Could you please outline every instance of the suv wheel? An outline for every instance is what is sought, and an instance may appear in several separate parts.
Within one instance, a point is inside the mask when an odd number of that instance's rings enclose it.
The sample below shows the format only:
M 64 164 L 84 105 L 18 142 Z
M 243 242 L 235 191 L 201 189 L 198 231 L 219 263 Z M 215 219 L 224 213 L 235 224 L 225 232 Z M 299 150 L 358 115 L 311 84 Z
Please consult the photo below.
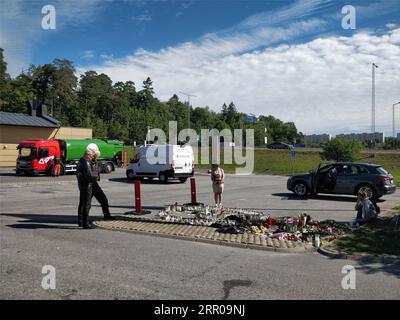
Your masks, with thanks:
M 186 177 L 182 177 L 180 178 L 179 179 L 180 183 L 184 183 L 188 180 L 187 179 Z
M 376 192 L 374 188 L 372 186 L 368 185 L 361 185 L 357 190 L 356 195 L 360 192 L 365 192 L 367 195 L 368 199 L 376 199 Z
M 296 196 L 298 196 L 302 197 L 307 195 L 308 191 L 306 184 L 302 182 L 296 182 L 293 188 L 293 192 L 294 192 Z

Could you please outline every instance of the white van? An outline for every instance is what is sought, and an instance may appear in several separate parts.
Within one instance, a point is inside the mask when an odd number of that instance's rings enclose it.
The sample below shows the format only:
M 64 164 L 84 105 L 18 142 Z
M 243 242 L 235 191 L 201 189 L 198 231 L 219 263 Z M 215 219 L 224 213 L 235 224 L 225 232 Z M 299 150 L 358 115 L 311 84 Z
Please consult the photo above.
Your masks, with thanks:
M 192 147 L 188 145 L 175 145 L 168 144 L 164 145 L 153 145 L 141 146 L 134 156 L 126 171 L 126 175 L 128 179 L 134 179 L 147 178 L 151 180 L 154 178 L 158 178 L 160 182 L 166 183 L 168 179 L 178 179 L 182 183 L 186 182 L 187 178 L 194 175 L 194 155 Z

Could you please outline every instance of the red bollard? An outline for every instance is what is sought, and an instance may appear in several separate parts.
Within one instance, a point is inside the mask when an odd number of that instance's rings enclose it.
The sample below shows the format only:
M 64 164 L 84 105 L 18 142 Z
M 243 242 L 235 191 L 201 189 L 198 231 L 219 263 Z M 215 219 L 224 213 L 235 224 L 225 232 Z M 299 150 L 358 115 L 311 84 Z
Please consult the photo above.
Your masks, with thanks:
M 140 213 L 142 212 L 141 201 L 141 184 L 140 180 L 136 180 L 134 181 L 135 193 L 135 209 L 136 213 Z
M 197 204 L 196 193 L 196 187 L 195 178 L 193 177 L 191 178 L 190 178 L 191 194 L 191 204 Z

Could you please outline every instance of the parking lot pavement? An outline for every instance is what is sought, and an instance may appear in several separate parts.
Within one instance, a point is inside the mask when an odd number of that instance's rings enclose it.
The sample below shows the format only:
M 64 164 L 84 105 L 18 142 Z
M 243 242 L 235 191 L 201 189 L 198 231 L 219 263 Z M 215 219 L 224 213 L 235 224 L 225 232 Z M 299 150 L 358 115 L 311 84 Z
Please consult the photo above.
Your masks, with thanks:
M 9 177 L 2 176 L 0 187 L 0 238 L 1 256 L 0 299 L 226 299 L 345 299 L 400 298 L 398 291 L 400 274 L 399 265 L 373 265 L 345 260 L 332 260 L 316 253 L 288 254 L 218 246 L 209 244 L 104 230 L 81 230 L 76 227 L 76 213 L 78 201 L 78 192 L 75 177 Z M 274 214 L 296 214 L 304 210 L 319 219 L 333 218 L 344 220 L 354 217 L 354 198 L 327 196 L 305 199 L 295 199 L 286 190 L 286 178 L 277 176 L 240 176 L 226 175 L 225 205 L 231 207 L 248 207 L 265 209 Z M 190 183 L 171 182 L 165 185 L 154 182 L 143 182 L 142 187 L 143 205 L 155 207 L 176 202 L 182 203 L 190 201 Z M 109 199 L 113 214 L 120 214 L 133 209 L 133 184 L 125 179 L 123 169 L 109 175 L 102 175 L 101 184 Z M 353 264 L 357 270 L 357 290 L 343 290 L 341 286 L 342 266 Z M 57 271 L 57 290 L 46 291 L 41 288 L 42 270 L 43 265 L 53 265 Z M 201 175 L 196 177 L 198 201 L 211 204 L 212 198 L 209 176 Z M 379 204 L 383 209 L 392 207 L 400 199 L 396 193 Z M 94 199 L 91 216 L 101 217 L 101 208 Z M 246 286 L 236 286 L 235 283 L 246 283 Z
M 261 175 L 243 176 L 227 175 L 225 180 L 224 205 L 228 207 L 249 208 L 264 210 L 272 215 L 296 215 L 302 212 L 306 212 L 316 219 L 334 219 L 340 221 L 348 221 L 354 218 L 355 196 L 320 195 L 304 198 L 298 198 L 286 189 L 286 177 Z M 0 193 L 2 197 L 2 212 L 25 212 L 32 207 L 27 203 L 37 203 L 41 200 L 45 200 L 49 204 L 39 210 L 48 210 L 53 213 L 55 208 L 67 214 L 75 214 L 78 198 L 76 179 L 74 175 L 63 176 L 58 178 L 42 176 L 38 177 L 18 177 L 11 175 L 0 176 Z M 142 205 L 150 207 L 158 207 L 177 202 L 182 203 L 190 202 L 190 186 L 189 182 L 182 184 L 175 180 L 163 185 L 155 181 L 146 181 L 142 181 Z M 108 196 L 112 212 L 120 214 L 133 209 L 134 202 L 133 194 L 134 190 L 132 181 L 127 180 L 123 169 L 117 169 L 114 173 L 102 175 L 101 185 Z M 196 175 L 197 201 L 207 204 L 213 205 L 213 197 L 209 175 Z M 392 208 L 400 202 L 400 192 L 385 196 L 378 203 L 382 211 Z M 93 201 L 93 214 L 99 214 L 101 210 L 97 202 Z

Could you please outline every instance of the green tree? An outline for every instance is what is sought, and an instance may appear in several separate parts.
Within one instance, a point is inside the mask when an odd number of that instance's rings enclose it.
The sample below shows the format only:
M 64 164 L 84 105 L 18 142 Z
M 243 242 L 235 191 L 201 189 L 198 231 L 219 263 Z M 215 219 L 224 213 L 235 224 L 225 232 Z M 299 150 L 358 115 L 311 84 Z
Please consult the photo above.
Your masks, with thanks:
M 53 59 L 54 75 L 52 78 L 51 89 L 51 97 L 47 104 L 52 106 L 53 111 L 53 115 L 65 125 L 75 121 L 73 118 L 69 117 L 71 109 L 76 105 L 77 101 L 76 93 L 77 85 L 77 78 L 75 75 L 75 69 L 71 61 L 64 59 Z
M 385 143 L 383 148 L 386 149 L 395 149 L 400 148 L 400 141 L 394 137 L 388 137 L 386 138 L 385 139 Z
M 144 82 L 143 80 L 143 90 L 144 94 L 148 97 L 149 96 L 153 96 L 154 92 L 153 85 L 153 83 L 149 76 Z
M 329 142 L 324 146 L 323 150 L 320 154 L 322 159 L 330 161 L 331 160 L 339 162 L 340 161 L 355 161 L 359 156 L 361 149 L 362 151 L 363 145 L 361 142 L 354 140 L 348 140 L 342 137 L 336 137 Z
M 4 49 L 0 48 L 0 85 L 3 85 L 5 81 L 9 80 L 10 78 L 10 77 L 7 72 L 7 64 L 4 59 L 4 53 L 3 55 Z
M 10 85 L 10 77 L 8 73 L 6 72 L 7 70 L 7 63 L 5 62 L 3 54 L 4 50 L 0 47 L 0 110 L 4 110 L 6 108 L 5 107 L 9 106 L 9 101 L 8 96 L 11 90 Z
M 46 104 L 46 103 L 51 101 L 52 97 L 53 83 L 54 83 L 55 75 L 56 68 L 51 64 L 46 64 L 42 66 L 31 65 L 28 71 L 28 74 L 32 80 L 32 85 L 35 91 L 38 102 Z
M 20 113 L 27 113 L 27 102 L 35 98 L 35 91 L 31 83 L 31 78 L 25 74 L 22 73 L 15 79 L 9 81 L 10 90 L 7 97 L 7 106 L 4 111 Z

